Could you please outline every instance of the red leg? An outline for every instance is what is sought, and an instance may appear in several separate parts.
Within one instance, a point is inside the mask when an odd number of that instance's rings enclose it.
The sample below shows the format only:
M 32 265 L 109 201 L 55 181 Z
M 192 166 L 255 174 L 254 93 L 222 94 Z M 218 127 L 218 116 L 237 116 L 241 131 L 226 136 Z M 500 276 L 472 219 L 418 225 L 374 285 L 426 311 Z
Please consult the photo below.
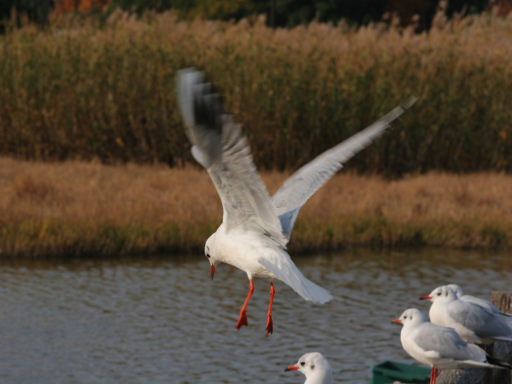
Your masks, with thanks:
M 435 367 L 432 367 L 432 371 L 433 379 L 432 384 L 435 384 L 436 382 L 438 371 Z
M 432 365 L 430 376 L 430 382 L 428 383 L 432 384 L 434 375 L 434 368 Z
M 267 317 L 266 336 L 273 333 L 273 325 L 272 316 L 271 311 L 272 313 L 272 307 L 275 291 L 273 283 L 271 281 L 270 286 L 270 297 L 267 315 Z
M 236 327 L 239 331 L 243 325 L 248 325 L 247 317 L 246 313 L 246 309 L 250 299 L 254 291 L 254 287 L 253 280 L 249 278 L 250 286 L 250 287 L 248 295 L 240 311 L 240 315 L 236 325 Z

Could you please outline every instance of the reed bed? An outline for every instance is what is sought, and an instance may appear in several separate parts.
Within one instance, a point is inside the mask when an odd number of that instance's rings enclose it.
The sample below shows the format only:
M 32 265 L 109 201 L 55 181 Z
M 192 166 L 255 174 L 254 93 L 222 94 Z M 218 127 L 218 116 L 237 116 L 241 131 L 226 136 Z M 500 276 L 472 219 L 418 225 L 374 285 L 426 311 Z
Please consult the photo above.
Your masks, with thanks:
M 429 33 L 414 34 L 413 29 L 377 23 L 357 29 L 316 23 L 287 30 L 266 28 L 262 19 L 243 20 L 237 23 L 202 21 L 179 21 L 173 13 L 148 14 L 140 18 L 116 11 L 107 21 L 67 19 L 55 20 L 43 31 L 31 25 L 8 31 L 0 40 L 0 153 L 22 159 L 47 160 L 98 159 L 103 162 L 165 163 L 174 166 L 184 166 L 191 158 L 176 107 L 174 85 L 176 70 L 192 65 L 203 69 L 225 96 L 227 106 L 245 126 L 258 166 L 270 170 L 289 170 L 364 127 L 412 94 L 420 97 L 417 105 L 400 120 L 389 133 L 349 164 L 351 169 L 389 175 L 397 175 L 434 170 L 465 172 L 512 170 L 512 107 L 510 93 L 512 86 L 512 18 L 498 18 L 489 14 L 447 21 L 439 13 Z
M 58 257 L 190 252 L 202 254 L 205 240 L 220 224 L 222 209 L 216 192 L 206 172 L 192 167 L 177 169 L 161 165 L 140 165 L 130 164 L 111 166 L 95 162 L 70 161 L 55 163 L 23 161 L 0 157 L 0 257 Z M 343 172 L 327 183 L 302 209 L 292 235 L 290 249 L 292 253 L 338 249 L 349 245 L 394 246 L 429 245 L 455 247 L 497 247 L 508 248 L 512 246 L 512 176 L 499 173 L 480 173 L 465 175 L 433 173 L 390 181 L 378 176 L 361 176 Z M 263 172 L 263 180 L 273 193 L 289 174 L 277 172 Z

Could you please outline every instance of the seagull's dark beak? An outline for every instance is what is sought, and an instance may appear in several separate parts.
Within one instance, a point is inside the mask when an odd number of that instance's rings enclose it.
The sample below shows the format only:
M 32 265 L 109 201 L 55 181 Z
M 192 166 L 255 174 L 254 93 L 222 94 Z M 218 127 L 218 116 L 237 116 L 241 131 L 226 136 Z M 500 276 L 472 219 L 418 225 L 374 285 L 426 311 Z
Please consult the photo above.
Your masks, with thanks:
M 423 300 L 432 300 L 432 297 L 428 295 L 424 295 L 426 296 L 422 296 L 418 299 Z
M 397 324 L 401 325 L 402 323 L 402 321 L 398 318 L 396 318 L 392 320 L 391 323 L 396 324 Z
M 300 368 L 298 366 L 292 365 L 290 367 L 289 365 L 286 369 L 285 367 L 285 371 L 296 371 Z
M 216 265 L 212 264 L 210 270 L 211 279 L 213 280 L 215 272 L 215 266 Z

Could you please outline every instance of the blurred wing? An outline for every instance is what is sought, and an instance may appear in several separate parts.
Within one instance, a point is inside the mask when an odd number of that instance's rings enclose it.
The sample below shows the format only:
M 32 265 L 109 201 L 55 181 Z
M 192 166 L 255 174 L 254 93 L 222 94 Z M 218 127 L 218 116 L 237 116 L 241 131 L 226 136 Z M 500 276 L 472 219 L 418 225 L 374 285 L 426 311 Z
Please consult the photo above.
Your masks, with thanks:
M 343 163 L 370 144 L 374 139 L 380 135 L 389 127 L 391 122 L 400 116 L 410 107 L 416 102 L 416 98 L 412 97 L 404 103 L 397 107 L 373 124 L 334 147 L 326 151 L 305 165 L 293 174 L 275 194 L 272 198 L 272 202 L 279 216 L 285 237 L 289 240 L 294 223 L 300 209 L 311 196 L 333 175 L 342 167 Z
M 199 163 L 206 168 L 216 188 L 223 205 L 223 222 L 228 231 L 235 228 L 240 229 L 257 230 L 264 233 L 280 244 L 284 246 L 285 242 L 280 223 L 267 191 L 255 168 L 248 143 L 241 130 L 241 126 L 233 121 L 231 115 L 226 113 L 223 109 L 220 96 L 213 92 L 211 84 L 205 83 L 203 74 L 194 69 L 186 69 L 178 72 L 177 79 L 177 90 L 178 102 L 186 130 L 186 134 L 192 144 L 192 154 Z

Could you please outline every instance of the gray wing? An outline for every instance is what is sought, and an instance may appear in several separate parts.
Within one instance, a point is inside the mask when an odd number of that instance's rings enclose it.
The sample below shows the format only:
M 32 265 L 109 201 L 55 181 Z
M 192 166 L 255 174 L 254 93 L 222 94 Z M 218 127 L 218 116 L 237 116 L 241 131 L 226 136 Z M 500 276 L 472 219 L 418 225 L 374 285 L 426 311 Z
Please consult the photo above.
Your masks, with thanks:
M 405 110 L 412 106 L 415 102 L 417 98 L 412 97 L 404 103 L 394 109 L 379 120 L 368 127 L 339 144 L 323 153 L 296 171 L 273 196 L 272 200 L 280 219 L 284 234 L 288 241 L 290 237 L 293 226 L 300 209 L 311 196 L 333 175 L 342 167 L 343 163 L 370 144 L 373 140 L 385 131 L 389 127 L 391 122 L 403 114 Z
M 459 360 L 466 360 L 485 361 L 485 352 L 479 348 L 475 349 L 473 348 L 467 343 L 451 328 L 438 326 L 431 323 L 424 323 L 414 339 L 415 343 L 426 352 L 433 351 L 438 352 L 441 358 L 445 358 Z
M 483 339 L 510 339 L 512 342 L 512 329 L 507 322 L 505 316 L 500 314 L 495 314 L 484 308 L 478 305 L 468 302 L 458 300 L 448 307 L 448 314 L 456 321 L 462 324 L 467 328 L 471 330 L 479 337 Z
M 500 314 L 507 317 L 512 318 L 512 314 L 505 313 L 501 312 L 498 308 L 489 301 L 481 298 L 469 295 L 463 295 L 459 297 L 459 300 L 472 303 L 480 306 L 488 310 L 493 313 L 498 314 Z
M 223 206 L 223 222 L 228 231 L 235 229 L 257 230 L 266 234 L 283 246 L 285 242 L 280 223 L 267 191 L 254 165 L 247 140 L 241 130 L 241 126 L 233 121 L 232 116 L 223 110 L 221 99 L 219 95 L 213 91 L 211 84 L 205 83 L 203 74 L 192 68 L 179 71 L 177 77 L 177 96 L 179 106 L 186 130 L 186 134 L 192 144 L 192 154 L 199 163 L 206 168 L 217 190 Z

